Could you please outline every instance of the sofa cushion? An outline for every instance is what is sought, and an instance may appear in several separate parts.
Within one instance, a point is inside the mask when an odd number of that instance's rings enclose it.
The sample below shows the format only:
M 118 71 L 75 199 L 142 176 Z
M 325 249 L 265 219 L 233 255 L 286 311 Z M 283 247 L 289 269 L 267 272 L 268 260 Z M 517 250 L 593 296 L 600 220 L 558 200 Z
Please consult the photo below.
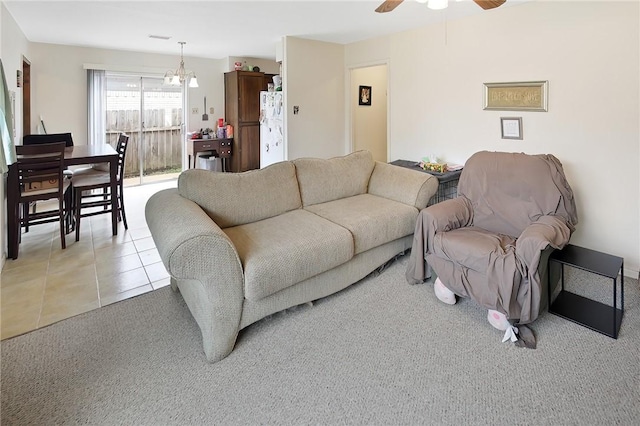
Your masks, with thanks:
M 254 222 L 281 214 L 301 207 L 301 201 L 295 172 L 295 168 L 291 162 L 280 162 L 259 170 L 254 170 L 242 173 L 218 173 L 206 170 L 192 169 L 179 174 L 178 189 L 180 195 L 196 203 L 222 228 Z
M 309 158 L 303 158 L 294 160 L 303 205 L 308 206 L 366 193 L 368 185 L 375 163 L 370 152 L 366 151 L 358 151 L 348 155 L 329 159 Z
M 223 229 L 235 246 L 243 265 L 244 273 L 245 299 L 258 300 L 339 265 L 350 260 L 353 255 L 353 238 L 348 230 L 314 214 L 303 210 L 295 210 L 265 220 Z
M 318 215 L 349 230 L 353 236 L 355 244 L 355 253 L 357 254 L 402 237 L 410 235 L 414 232 L 416 220 L 419 212 L 415 207 L 381 197 L 369 194 L 363 194 L 352 197 L 306 207 L 305 209 Z

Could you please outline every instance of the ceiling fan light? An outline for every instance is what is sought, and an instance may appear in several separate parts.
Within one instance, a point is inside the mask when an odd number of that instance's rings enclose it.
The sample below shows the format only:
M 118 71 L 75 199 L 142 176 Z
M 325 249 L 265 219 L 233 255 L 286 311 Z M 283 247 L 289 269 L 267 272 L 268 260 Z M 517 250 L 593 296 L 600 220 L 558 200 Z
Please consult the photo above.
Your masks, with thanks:
M 427 7 L 433 10 L 439 10 L 444 9 L 448 7 L 448 0 L 428 0 L 428 2 Z

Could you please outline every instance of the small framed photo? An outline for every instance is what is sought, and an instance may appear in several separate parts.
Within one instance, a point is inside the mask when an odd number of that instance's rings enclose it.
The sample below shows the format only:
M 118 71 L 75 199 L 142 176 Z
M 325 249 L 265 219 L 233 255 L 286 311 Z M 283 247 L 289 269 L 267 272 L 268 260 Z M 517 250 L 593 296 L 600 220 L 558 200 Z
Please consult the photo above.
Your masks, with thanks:
M 522 124 L 522 117 L 501 117 L 501 133 L 502 139 L 512 139 L 521 140 L 523 139 Z
M 370 86 L 359 86 L 359 105 L 363 105 L 370 106 L 371 104 L 371 99 L 372 87 Z

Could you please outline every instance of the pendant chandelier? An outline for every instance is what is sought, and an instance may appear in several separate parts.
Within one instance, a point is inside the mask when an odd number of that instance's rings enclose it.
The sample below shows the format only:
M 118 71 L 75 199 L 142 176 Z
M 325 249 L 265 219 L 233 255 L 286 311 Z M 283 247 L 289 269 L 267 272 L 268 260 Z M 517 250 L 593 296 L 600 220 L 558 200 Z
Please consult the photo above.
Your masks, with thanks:
M 185 80 L 188 80 L 188 87 L 193 88 L 199 87 L 197 82 L 197 78 L 194 72 L 188 72 L 185 70 L 183 56 L 183 47 L 186 42 L 178 42 L 181 46 L 180 63 L 178 69 L 175 71 L 167 71 L 164 76 L 164 84 L 174 85 L 177 86 L 182 85 Z

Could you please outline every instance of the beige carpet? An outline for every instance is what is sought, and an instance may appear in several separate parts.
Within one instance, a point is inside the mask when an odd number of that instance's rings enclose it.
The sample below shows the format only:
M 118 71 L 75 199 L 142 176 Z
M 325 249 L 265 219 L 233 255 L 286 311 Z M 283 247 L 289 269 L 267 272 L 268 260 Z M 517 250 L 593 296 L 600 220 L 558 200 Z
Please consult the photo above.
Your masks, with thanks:
M 404 279 L 407 258 L 402 258 L 377 277 L 372 276 L 336 295 L 267 318 L 242 331 L 233 354 L 217 364 L 207 364 L 202 350 L 200 332 L 179 295 L 166 288 L 81 315 L 1 343 L 1 420 L 3 425 L 90 424 L 180 425 L 189 424 L 505 424 L 636 425 L 640 416 L 640 293 L 637 280 L 625 279 L 625 318 L 617 341 L 546 312 L 532 326 L 538 335 L 538 349 L 531 350 L 500 342 L 502 334 L 487 323 L 485 310 L 466 299 L 451 307 L 436 300 L 430 284 L 409 286 Z M 610 287 L 586 274 L 575 272 L 569 278 L 574 285 L 597 294 L 610 295 Z

